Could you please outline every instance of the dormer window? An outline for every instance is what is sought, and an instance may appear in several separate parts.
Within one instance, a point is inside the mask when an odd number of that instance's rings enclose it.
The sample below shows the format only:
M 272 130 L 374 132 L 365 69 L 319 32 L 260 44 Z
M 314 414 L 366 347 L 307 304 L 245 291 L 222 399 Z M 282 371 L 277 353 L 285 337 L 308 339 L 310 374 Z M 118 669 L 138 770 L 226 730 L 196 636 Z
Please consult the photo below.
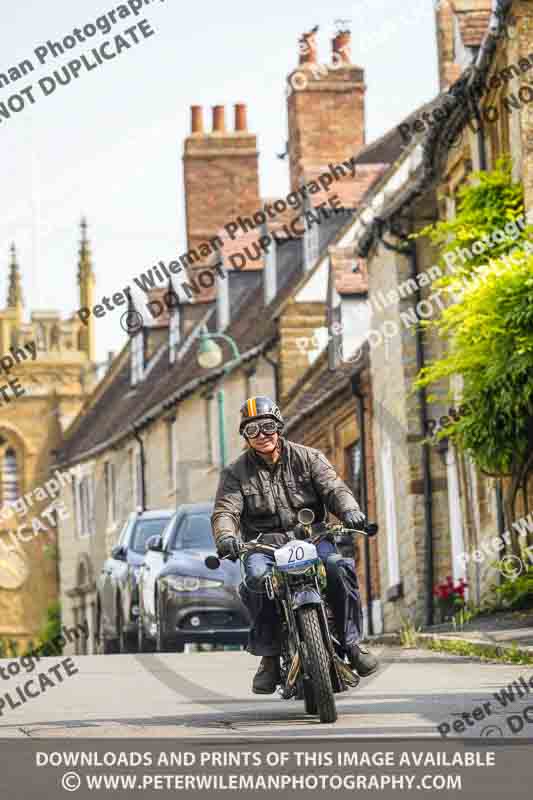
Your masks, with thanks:
M 144 334 L 142 330 L 132 337 L 130 346 L 131 360 L 131 385 L 134 386 L 142 380 L 144 372 Z
M 306 222 L 304 238 L 304 267 L 305 271 L 310 270 L 313 266 L 318 258 L 319 254 L 319 227 L 317 223 L 310 221 L 306 218 Z M 311 210 L 309 199 L 306 198 L 305 210 L 307 211 Z
M 174 308 L 170 314 L 169 325 L 169 360 L 171 364 L 175 363 L 177 353 L 180 340 L 180 317 L 179 308 Z

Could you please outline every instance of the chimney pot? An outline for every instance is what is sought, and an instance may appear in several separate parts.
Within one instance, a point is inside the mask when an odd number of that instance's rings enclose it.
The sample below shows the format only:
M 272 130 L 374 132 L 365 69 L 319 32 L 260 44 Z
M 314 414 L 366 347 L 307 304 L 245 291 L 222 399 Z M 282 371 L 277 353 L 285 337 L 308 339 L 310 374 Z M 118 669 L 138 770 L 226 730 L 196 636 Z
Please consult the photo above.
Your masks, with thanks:
M 246 104 L 235 104 L 235 131 L 247 131 L 247 109 Z
M 197 105 L 193 105 L 191 108 L 191 133 L 203 133 L 203 111 L 202 106 Z
M 317 54 L 316 33 L 312 31 L 307 33 L 303 33 L 299 40 L 299 64 L 312 63 L 317 63 Z
M 213 106 L 213 131 L 220 132 L 224 132 L 226 128 L 225 127 L 225 109 L 223 105 Z
M 344 31 L 339 31 L 332 40 L 332 56 L 335 63 L 351 64 L 351 35 L 350 31 L 346 30 Z

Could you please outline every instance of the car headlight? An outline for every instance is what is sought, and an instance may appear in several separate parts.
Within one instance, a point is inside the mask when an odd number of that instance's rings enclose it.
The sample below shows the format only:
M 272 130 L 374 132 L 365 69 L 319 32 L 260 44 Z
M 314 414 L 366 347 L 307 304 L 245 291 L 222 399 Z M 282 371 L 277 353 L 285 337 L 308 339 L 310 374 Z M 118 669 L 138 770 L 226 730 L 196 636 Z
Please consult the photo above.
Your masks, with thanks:
M 223 586 L 223 581 L 196 577 L 184 576 L 173 576 L 164 579 L 170 589 L 177 592 L 191 592 L 206 588 L 215 588 Z

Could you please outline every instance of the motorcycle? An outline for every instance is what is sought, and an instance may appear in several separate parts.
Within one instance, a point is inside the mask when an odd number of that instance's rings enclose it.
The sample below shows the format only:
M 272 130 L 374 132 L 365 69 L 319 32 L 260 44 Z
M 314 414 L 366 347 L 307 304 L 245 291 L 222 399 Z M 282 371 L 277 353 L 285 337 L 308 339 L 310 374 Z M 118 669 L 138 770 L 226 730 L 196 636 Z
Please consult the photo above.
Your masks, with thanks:
M 280 693 L 283 699 L 303 699 L 306 713 L 319 716 L 321 723 L 333 723 L 338 719 L 334 695 L 359 685 L 359 677 L 349 664 L 335 629 L 333 614 L 326 602 L 325 593 L 327 583 L 325 567 L 317 552 L 317 545 L 324 539 L 337 543 L 357 533 L 373 537 L 379 528 L 373 523 L 366 523 L 361 530 L 354 531 L 339 525 L 324 523 L 313 525 L 314 513 L 309 509 L 302 509 L 298 515 L 299 525 L 285 534 L 289 537 L 288 543 L 278 546 L 261 543 L 261 534 L 256 539 L 243 544 L 238 551 L 241 561 L 248 553 L 257 552 L 272 554 L 275 560 L 271 575 L 265 579 L 265 593 L 275 603 L 281 624 Z M 208 569 L 218 569 L 221 560 L 213 554 L 204 560 Z

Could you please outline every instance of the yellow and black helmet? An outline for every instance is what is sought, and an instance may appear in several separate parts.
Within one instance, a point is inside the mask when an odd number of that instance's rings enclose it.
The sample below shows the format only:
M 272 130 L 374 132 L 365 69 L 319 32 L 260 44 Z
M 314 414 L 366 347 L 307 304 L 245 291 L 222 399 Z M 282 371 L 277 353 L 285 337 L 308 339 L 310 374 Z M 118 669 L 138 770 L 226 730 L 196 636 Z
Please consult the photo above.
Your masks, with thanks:
M 255 396 L 246 400 L 241 409 L 241 418 L 239 431 L 242 435 L 244 427 L 249 423 L 265 419 L 271 419 L 277 422 L 279 431 L 283 430 L 284 422 L 280 409 L 277 404 L 270 398 L 266 396 Z

